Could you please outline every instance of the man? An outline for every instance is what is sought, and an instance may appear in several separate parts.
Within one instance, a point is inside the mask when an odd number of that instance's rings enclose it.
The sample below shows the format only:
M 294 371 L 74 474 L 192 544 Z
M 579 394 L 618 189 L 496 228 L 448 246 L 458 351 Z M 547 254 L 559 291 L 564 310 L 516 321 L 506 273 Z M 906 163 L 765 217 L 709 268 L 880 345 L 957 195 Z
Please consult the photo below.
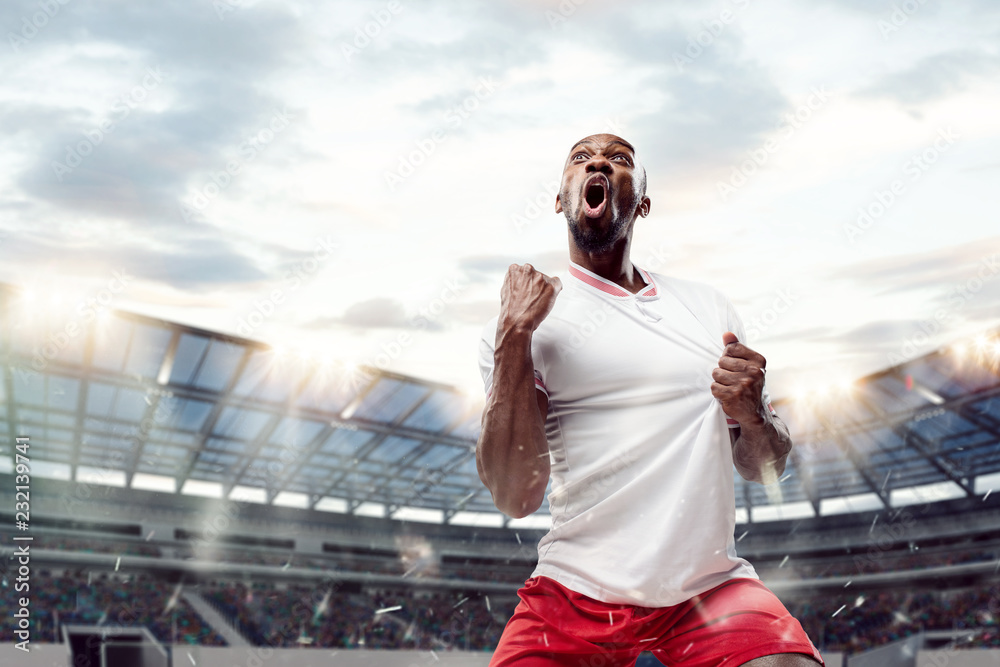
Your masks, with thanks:
M 480 346 L 480 366 L 488 395 L 477 452 L 477 468 L 497 507 L 510 517 L 521 518 L 540 508 L 550 476 L 552 528 L 539 543 L 538 567 L 519 592 L 521 600 L 505 630 L 490 665 L 551 666 L 632 665 L 641 651 L 649 650 L 667 665 L 775 667 L 806 667 L 824 663 L 817 650 L 775 596 L 760 583 L 751 565 L 735 553 L 733 464 L 745 479 L 766 483 L 778 480 L 792 445 L 786 428 L 771 409 L 764 384 L 765 358 L 742 344 L 743 326 L 729 301 L 712 287 L 648 272 L 631 263 L 629 251 L 635 220 L 650 213 L 645 173 L 628 141 L 602 133 L 581 140 L 569 151 L 555 208 L 568 222 L 570 261 L 567 285 L 526 265 L 511 265 L 502 286 L 500 315 L 486 324 Z

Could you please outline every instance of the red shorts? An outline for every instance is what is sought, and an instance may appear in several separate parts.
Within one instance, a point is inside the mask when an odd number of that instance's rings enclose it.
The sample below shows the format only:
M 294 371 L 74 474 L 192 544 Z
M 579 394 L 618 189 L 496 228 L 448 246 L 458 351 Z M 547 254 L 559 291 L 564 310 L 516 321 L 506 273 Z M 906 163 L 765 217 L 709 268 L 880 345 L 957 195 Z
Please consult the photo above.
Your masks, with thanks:
M 664 664 L 691 667 L 736 667 L 756 658 L 779 653 L 801 653 L 825 664 L 797 620 L 792 617 L 774 594 L 755 578 L 732 579 L 683 603 L 671 607 L 647 608 L 601 602 L 577 593 L 546 577 L 533 577 L 518 592 L 521 599 L 505 629 L 490 663 L 490 667 L 552 667 L 597 667 L 632 666 L 642 651 L 649 651 Z

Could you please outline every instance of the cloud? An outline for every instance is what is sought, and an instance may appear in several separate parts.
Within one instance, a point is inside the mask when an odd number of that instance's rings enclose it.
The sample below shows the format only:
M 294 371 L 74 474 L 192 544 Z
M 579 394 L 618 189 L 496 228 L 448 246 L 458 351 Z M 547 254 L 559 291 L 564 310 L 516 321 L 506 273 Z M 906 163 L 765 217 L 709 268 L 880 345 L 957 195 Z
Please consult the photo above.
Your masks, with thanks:
M 143 6 L 111 2 L 102 9 L 76 4 L 65 6 L 38 37 L 24 48 L 35 58 L 62 58 L 57 52 L 47 52 L 53 42 L 76 43 L 86 34 L 85 44 L 113 44 L 116 48 L 134 53 L 135 64 L 123 65 L 119 54 L 91 55 L 64 62 L 64 76 L 87 76 L 90 71 L 120 81 L 119 94 L 105 108 L 95 112 L 78 106 L 63 107 L 23 104 L 6 112 L 7 119 L 20 119 L 21 143 L 29 148 L 35 163 L 26 165 L 16 180 L 24 196 L 81 214 L 114 218 L 147 232 L 151 226 L 175 226 L 182 223 L 177 207 L 189 183 L 207 182 L 210 171 L 222 169 L 248 135 L 266 126 L 273 109 L 284 106 L 265 84 L 292 60 L 302 27 L 286 10 L 262 5 L 242 10 L 222 21 L 209 4 Z M 58 173 L 53 162 L 63 162 L 82 144 L 80 166 Z M 101 123 L 112 124 L 112 132 L 100 132 Z M 27 3 L 20 10 L 37 11 Z
M 377 297 L 353 304 L 346 309 L 340 317 L 318 318 L 304 324 L 304 328 L 321 330 L 331 327 L 347 327 L 355 329 L 424 329 L 436 332 L 445 328 L 439 318 L 431 319 L 409 315 L 403 303 L 395 299 L 383 297 Z
M 1000 284 L 1000 269 L 997 264 L 1000 254 L 993 249 L 1000 248 L 1000 235 L 950 247 L 889 257 L 881 257 L 842 266 L 828 275 L 828 279 L 853 282 L 866 287 L 871 295 L 894 295 L 917 291 L 930 291 L 936 299 L 944 299 L 970 281 L 985 277 L 992 283 Z
M 954 50 L 925 57 L 909 68 L 884 75 L 874 83 L 861 89 L 857 94 L 862 97 L 894 99 L 904 105 L 913 106 L 963 92 L 979 81 L 1000 71 L 1000 58 L 980 51 L 964 50 Z

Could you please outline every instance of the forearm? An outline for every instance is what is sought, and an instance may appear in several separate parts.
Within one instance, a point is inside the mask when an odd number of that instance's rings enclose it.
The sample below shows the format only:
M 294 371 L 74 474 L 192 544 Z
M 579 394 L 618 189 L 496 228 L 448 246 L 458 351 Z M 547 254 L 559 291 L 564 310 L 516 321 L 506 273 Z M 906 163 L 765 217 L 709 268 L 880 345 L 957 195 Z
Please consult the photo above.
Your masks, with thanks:
M 477 446 L 477 465 L 481 479 L 491 492 L 495 505 L 504 513 L 515 518 L 523 517 L 535 511 L 541 504 L 549 475 L 549 462 L 543 417 L 539 409 L 534 380 L 534 368 L 531 355 L 531 333 L 522 330 L 498 328 L 492 392 L 484 411 L 481 434 Z
M 792 442 L 786 426 L 780 419 L 772 415 L 764 407 L 755 419 L 740 421 L 740 433 L 733 446 L 733 459 L 738 472 L 745 479 L 766 484 L 770 484 L 778 480 L 784 471 L 786 459 L 792 448 Z

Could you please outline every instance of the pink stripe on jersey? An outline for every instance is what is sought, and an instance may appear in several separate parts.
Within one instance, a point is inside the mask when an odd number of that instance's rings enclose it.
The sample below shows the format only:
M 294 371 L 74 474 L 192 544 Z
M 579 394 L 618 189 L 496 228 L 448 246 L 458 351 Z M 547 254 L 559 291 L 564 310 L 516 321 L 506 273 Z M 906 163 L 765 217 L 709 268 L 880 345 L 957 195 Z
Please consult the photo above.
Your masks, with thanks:
M 616 297 L 628 297 L 633 295 L 620 286 L 614 283 L 594 274 L 571 262 L 569 268 L 570 274 L 587 284 L 599 290 Z M 657 296 L 657 288 L 647 272 L 636 266 L 647 285 L 635 295 L 638 296 Z

